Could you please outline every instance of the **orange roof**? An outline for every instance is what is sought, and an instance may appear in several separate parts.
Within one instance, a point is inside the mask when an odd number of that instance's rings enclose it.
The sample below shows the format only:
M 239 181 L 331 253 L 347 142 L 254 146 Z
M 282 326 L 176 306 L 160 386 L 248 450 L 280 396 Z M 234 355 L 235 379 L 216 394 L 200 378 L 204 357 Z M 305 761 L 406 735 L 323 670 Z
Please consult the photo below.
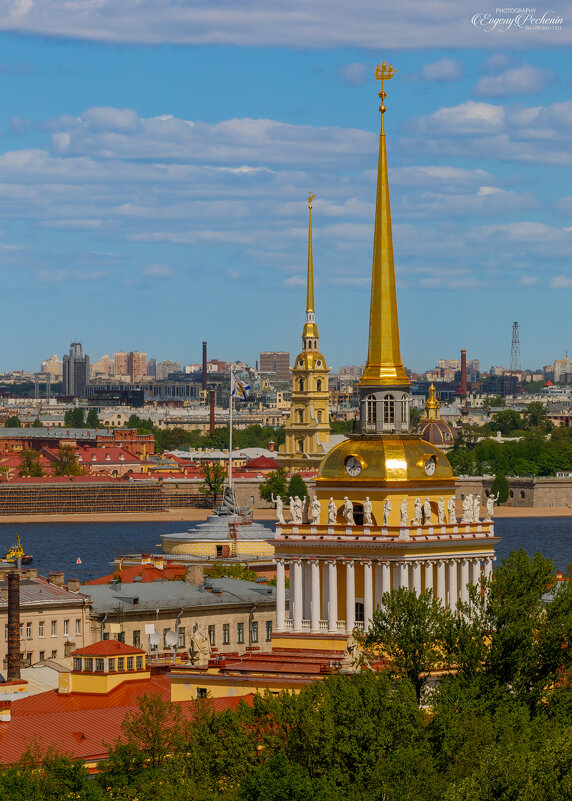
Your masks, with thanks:
M 142 564 L 125 566 L 117 569 L 116 573 L 111 574 L 85 582 L 83 583 L 91 585 L 100 585 L 109 584 L 118 574 L 121 578 L 122 582 L 132 583 L 135 578 L 139 578 L 143 582 L 152 582 L 156 580 L 171 580 L 178 576 L 185 576 L 186 565 L 165 564 L 164 568 L 159 568 L 151 564 Z
M 142 649 L 114 640 L 103 640 L 76 650 L 71 654 L 75 656 L 115 656 L 139 654 L 140 655 L 146 653 Z

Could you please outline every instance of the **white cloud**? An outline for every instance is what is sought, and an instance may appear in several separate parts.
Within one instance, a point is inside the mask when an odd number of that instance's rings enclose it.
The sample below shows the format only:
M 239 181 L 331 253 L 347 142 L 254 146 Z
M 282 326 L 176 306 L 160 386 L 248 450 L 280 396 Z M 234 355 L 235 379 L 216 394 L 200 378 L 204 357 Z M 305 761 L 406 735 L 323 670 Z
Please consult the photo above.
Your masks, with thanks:
M 549 283 L 550 288 L 557 289 L 572 289 L 572 277 L 563 275 L 558 275 L 551 279 Z
M 463 71 L 463 63 L 447 57 L 426 65 L 422 68 L 422 76 L 424 80 L 438 82 L 453 82 L 458 80 L 462 77 Z
M 164 278 L 172 276 L 174 274 L 174 270 L 168 265 L 160 263 L 150 264 L 143 267 L 141 271 L 143 276 L 155 278 Z
M 372 69 L 365 64 L 360 62 L 354 62 L 338 69 L 338 72 L 346 86 L 362 86 L 370 75 Z
M 483 97 L 505 97 L 515 95 L 529 95 L 538 93 L 546 86 L 555 80 L 555 76 L 550 70 L 537 68 L 528 65 L 524 65 L 506 71 L 498 75 L 485 76 L 480 79 L 475 89 L 475 95 Z

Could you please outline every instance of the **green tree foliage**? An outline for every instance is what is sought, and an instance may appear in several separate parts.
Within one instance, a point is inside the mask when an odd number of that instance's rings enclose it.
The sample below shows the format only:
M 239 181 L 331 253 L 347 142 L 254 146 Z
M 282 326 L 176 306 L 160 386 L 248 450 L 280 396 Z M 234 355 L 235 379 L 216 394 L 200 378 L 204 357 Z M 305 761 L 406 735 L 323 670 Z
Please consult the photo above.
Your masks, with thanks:
M 12 415 L 5 421 L 4 427 L 9 428 L 17 428 L 22 427 L 21 421 L 17 415 Z
M 410 428 L 415 429 L 419 423 L 423 415 L 423 411 L 416 407 L 410 407 Z
M 247 565 L 241 564 L 229 564 L 215 563 L 209 570 L 207 575 L 211 578 L 229 577 L 243 580 L 256 582 L 258 575 L 255 571 L 249 569 Z
M 100 423 L 97 411 L 95 408 L 90 408 L 88 411 L 85 423 L 86 428 L 98 428 L 100 425 Z
M 484 439 L 469 446 L 465 441 L 457 444 L 447 456 L 456 474 L 480 475 L 484 473 L 493 474 L 550 476 L 561 470 L 572 470 L 572 428 L 553 428 L 548 439 L 541 430 L 531 430 L 527 432 L 521 432 L 523 436 L 521 440 L 501 443 L 493 439 Z
M 505 400 L 502 396 L 499 395 L 495 396 L 489 396 L 485 398 L 483 405 L 484 408 L 499 407 L 504 407 L 506 404 Z
M 287 477 L 287 472 L 284 467 L 279 467 L 276 471 L 270 472 L 267 476 L 265 480 L 260 483 L 259 488 L 260 497 L 268 502 L 272 502 L 272 497 L 276 497 L 281 496 L 286 503 L 288 494 Z
M 347 434 L 352 433 L 353 429 L 353 420 L 342 420 L 338 421 L 330 421 L 330 432 L 333 434 Z
M 506 476 L 502 473 L 498 473 L 494 479 L 491 488 L 491 493 L 497 496 L 497 505 L 507 501 L 509 497 L 509 484 Z
M 523 423 L 520 414 L 514 410 L 510 409 L 506 409 L 493 415 L 491 419 L 490 426 L 495 432 L 499 431 L 501 435 L 506 437 L 511 436 L 523 428 Z
M 136 711 L 129 712 L 121 725 L 123 736 L 117 745 L 134 747 L 143 755 L 145 762 L 150 764 L 152 768 L 161 768 L 170 756 L 180 751 L 184 747 L 186 722 L 182 714 L 181 708 L 167 701 L 163 701 L 158 695 L 146 694 L 140 700 Z
M 43 471 L 40 462 L 40 454 L 32 449 L 31 448 L 23 451 L 20 457 L 20 466 L 17 474 L 22 477 L 39 477 L 43 476 Z
M 307 486 L 302 477 L 298 474 L 293 474 L 290 479 L 288 484 L 287 493 L 286 493 L 288 497 L 294 497 L 298 496 L 301 500 L 309 496 Z
M 61 476 L 65 475 L 74 476 L 82 475 L 84 471 L 78 461 L 74 448 L 69 445 L 61 445 L 57 452 L 56 459 L 54 463 L 54 469 L 55 475 Z
M 219 463 L 206 463 L 201 466 L 201 473 L 203 477 L 203 482 L 199 487 L 200 492 L 207 496 L 212 496 L 213 502 L 213 509 L 216 505 L 217 499 L 221 492 L 227 477 L 227 473 L 225 467 Z
M 552 422 L 548 420 L 546 406 L 542 403 L 538 401 L 528 404 L 525 416 L 528 428 L 539 429 L 549 432 L 553 427 Z
M 37 417 L 33 422 L 32 424 L 32 428 L 43 428 L 44 426 L 41 420 Z
M 64 426 L 71 428 L 83 428 L 85 425 L 85 410 L 79 406 L 66 411 L 64 417 Z

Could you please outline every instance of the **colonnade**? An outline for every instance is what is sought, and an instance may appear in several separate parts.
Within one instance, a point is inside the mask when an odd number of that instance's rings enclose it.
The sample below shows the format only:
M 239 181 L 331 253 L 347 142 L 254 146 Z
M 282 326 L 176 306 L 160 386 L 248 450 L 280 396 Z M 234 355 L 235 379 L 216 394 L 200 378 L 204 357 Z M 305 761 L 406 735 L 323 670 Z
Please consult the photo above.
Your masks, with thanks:
M 481 563 L 484 563 L 484 573 L 487 578 L 492 574 L 493 556 L 482 557 L 385 560 L 341 558 L 277 558 L 277 612 L 276 631 L 349 634 L 356 627 L 356 565 L 360 563 L 363 567 L 363 618 L 357 625 L 368 630 L 375 607 L 380 605 L 384 593 L 402 586 L 420 593 L 431 589 L 444 606 L 455 606 L 458 600 L 469 603 L 469 584 L 477 584 L 481 574 Z M 339 603 L 338 590 L 338 570 L 345 570 L 345 603 Z M 285 568 L 289 563 L 289 617 L 286 616 Z

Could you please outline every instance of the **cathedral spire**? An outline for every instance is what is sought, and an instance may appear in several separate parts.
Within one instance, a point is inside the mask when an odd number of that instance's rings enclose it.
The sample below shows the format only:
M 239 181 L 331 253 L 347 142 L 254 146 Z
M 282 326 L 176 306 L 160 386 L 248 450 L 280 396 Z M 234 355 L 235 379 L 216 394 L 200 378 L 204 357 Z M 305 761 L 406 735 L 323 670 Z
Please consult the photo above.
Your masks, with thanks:
M 379 150 L 371 292 L 368 355 L 367 362 L 359 383 L 364 387 L 385 386 L 409 386 L 410 381 L 401 363 L 394 263 L 385 132 L 384 128 L 385 98 L 387 94 L 384 90 L 383 82 L 392 78 L 395 72 L 391 64 L 383 63 L 375 69 L 376 78 L 382 82 L 380 97 L 381 128 Z
M 312 241 L 312 202 L 315 196 L 310 193 L 308 197 L 309 220 L 308 225 L 308 251 L 307 276 L 306 319 L 302 336 L 305 348 L 307 347 L 310 340 L 313 342 L 308 346 L 315 349 L 317 347 L 318 331 L 315 321 L 314 294 L 313 260 Z

